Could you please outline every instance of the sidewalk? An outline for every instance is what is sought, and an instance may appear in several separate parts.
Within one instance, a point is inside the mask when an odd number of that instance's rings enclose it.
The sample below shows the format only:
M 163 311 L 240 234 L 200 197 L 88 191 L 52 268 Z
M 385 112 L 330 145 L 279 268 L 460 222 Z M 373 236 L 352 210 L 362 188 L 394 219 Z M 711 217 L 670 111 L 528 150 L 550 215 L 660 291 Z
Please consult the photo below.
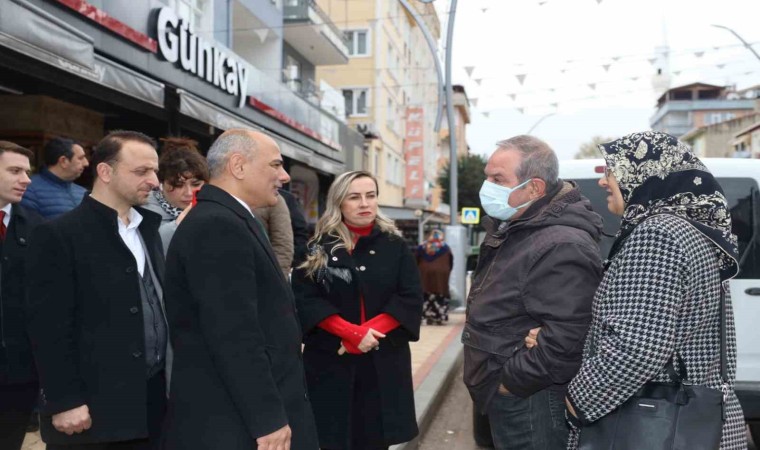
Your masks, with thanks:
M 442 326 L 422 325 L 420 338 L 419 342 L 411 343 L 412 359 L 413 381 L 415 392 L 415 404 L 421 435 L 427 427 L 441 398 L 453 376 L 461 356 L 460 336 L 464 323 L 464 314 L 450 314 L 450 321 Z M 40 437 L 39 433 L 27 433 L 22 450 L 45 450 L 45 446 Z M 409 443 L 393 446 L 393 450 L 408 450 L 416 448 L 416 440 Z

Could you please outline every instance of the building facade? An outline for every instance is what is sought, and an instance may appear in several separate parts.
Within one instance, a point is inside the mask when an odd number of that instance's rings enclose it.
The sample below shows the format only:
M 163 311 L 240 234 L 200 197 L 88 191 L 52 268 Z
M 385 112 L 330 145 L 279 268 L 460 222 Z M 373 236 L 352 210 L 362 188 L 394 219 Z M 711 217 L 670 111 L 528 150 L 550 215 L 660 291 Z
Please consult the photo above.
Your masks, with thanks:
M 326 189 L 333 177 L 354 165 L 362 155 L 363 137 L 345 123 L 345 119 L 333 109 L 325 107 L 337 93 L 328 86 L 316 90 L 315 72 L 318 65 L 348 62 L 348 45 L 340 31 L 312 0 L 149 0 L 138 2 L 127 0 L 9 0 L 0 2 L 0 66 L 4 72 L 0 85 L 0 137 L 38 150 L 52 136 L 68 136 L 90 147 L 111 129 L 137 129 L 155 138 L 180 135 L 198 140 L 204 152 L 221 132 L 234 126 L 266 131 L 277 140 L 293 180 L 290 187 L 303 203 L 310 221 L 316 221 Z
M 760 141 L 754 139 L 760 127 L 760 107 L 757 112 L 744 115 L 720 122 L 695 128 L 679 138 L 691 146 L 696 154 L 701 157 L 736 157 L 743 158 L 760 157 Z
M 732 87 L 711 85 L 703 83 L 695 83 L 670 89 L 661 95 L 657 103 L 657 110 L 650 120 L 650 124 L 653 130 L 660 131 L 679 137 L 684 135 L 693 129 L 718 123 L 753 112 L 755 105 L 754 99 L 741 97 Z
M 347 65 L 330 66 L 326 65 L 317 68 L 317 79 L 342 91 L 347 123 L 365 135 L 364 161 L 361 167 L 375 174 L 379 180 L 380 202 L 385 212 L 399 220 L 415 220 L 413 210 L 428 210 L 432 202 L 435 171 L 430 169 L 439 146 L 434 127 L 438 91 L 434 61 L 423 35 L 410 14 L 405 11 L 398 1 L 372 0 L 320 0 L 320 4 L 332 20 L 342 29 L 348 43 L 350 57 Z M 440 34 L 440 22 L 433 6 L 411 1 L 437 41 Z

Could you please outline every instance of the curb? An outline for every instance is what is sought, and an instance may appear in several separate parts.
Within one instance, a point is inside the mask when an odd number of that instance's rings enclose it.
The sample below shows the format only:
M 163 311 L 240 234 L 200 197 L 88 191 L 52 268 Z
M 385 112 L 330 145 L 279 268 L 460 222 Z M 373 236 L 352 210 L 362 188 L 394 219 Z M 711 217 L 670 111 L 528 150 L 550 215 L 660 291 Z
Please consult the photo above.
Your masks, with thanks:
M 457 371 L 461 369 L 463 362 L 463 347 L 459 338 L 463 329 L 459 328 L 453 340 L 448 345 L 434 364 L 425 378 L 414 391 L 416 415 L 419 431 L 418 436 L 409 442 L 391 446 L 390 450 L 412 450 L 418 448 L 420 437 L 425 435 L 437 410 L 444 398 L 452 381 L 456 378 Z

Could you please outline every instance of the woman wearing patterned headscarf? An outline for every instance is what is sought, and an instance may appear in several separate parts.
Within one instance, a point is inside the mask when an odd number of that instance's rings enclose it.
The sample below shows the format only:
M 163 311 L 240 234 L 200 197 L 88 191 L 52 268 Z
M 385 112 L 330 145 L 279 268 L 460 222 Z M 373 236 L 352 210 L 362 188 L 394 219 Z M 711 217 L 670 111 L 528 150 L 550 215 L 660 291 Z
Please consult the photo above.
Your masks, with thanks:
M 569 386 L 567 399 L 570 422 L 580 426 L 571 434 L 569 448 L 576 448 L 584 426 L 594 422 L 614 411 L 649 381 L 668 383 L 671 358 L 680 358 L 687 372 L 677 374 L 690 382 L 727 392 L 726 414 L 720 449 L 746 449 L 746 435 L 742 411 L 734 392 L 736 365 L 736 346 L 734 320 L 730 297 L 726 293 L 727 379 L 722 381 L 720 370 L 720 308 L 721 286 L 738 272 L 736 238 L 731 231 L 731 218 L 722 189 L 708 170 L 689 148 L 671 135 L 651 131 L 629 135 L 600 146 L 608 168 L 598 184 L 608 192 L 608 210 L 623 217 L 606 266 L 606 272 L 594 298 L 592 323 L 587 336 L 581 369 Z
M 426 241 L 417 248 L 416 255 L 417 263 L 420 273 L 424 296 L 423 315 L 428 325 L 434 324 L 439 325 L 448 320 L 448 310 L 450 298 L 449 287 L 449 278 L 453 265 L 453 255 L 449 247 L 444 241 L 444 233 L 440 230 L 433 230 Z

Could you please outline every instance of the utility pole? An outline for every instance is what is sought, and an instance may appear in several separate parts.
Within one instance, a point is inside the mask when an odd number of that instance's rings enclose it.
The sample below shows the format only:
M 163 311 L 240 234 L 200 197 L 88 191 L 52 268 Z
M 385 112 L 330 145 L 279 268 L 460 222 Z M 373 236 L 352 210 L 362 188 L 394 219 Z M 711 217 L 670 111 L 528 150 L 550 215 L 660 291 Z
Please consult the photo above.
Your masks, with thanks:
M 450 225 L 445 228 L 445 237 L 454 257 L 454 265 L 449 282 L 452 300 L 463 304 L 465 300 L 465 282 L 466 252 L 467 239 L 465 227 L 459 224 L 458 185 L 458 165 L 456 135 L 456 119 L 454 115 L 452 77 L 451 78 L 453 33 L 457 4 L 457 0 L 450 0 L 446 38 L 445 60 L 445 79 L 442 73 L 437 53 L 437 47 L 424 21 L 407 0 L 398 0 L 401 4 L 413 18 L 428 42 L 435 64 L 438 76 L 439 88 L 438 110 L 436 124 L 436 132 L 439 128 L 442 109 L 442 99 L 445 95 L 446 112 L 449 131 L 450 159 L 450 184 L 449 188 L 450 206 Z M 431 3 L 436 0 L 418 0 L 425 4 Z

